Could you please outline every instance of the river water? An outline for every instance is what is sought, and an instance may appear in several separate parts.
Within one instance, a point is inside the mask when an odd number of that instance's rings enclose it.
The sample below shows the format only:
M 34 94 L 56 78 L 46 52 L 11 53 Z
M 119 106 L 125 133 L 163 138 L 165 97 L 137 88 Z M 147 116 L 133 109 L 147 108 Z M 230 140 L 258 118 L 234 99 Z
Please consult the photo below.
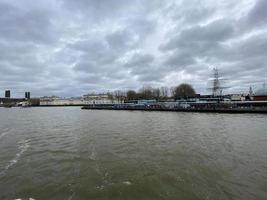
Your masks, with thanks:
M 205 200 L 238 199 L 262 200 L 267 199 L 267 115 L 241 114 L 227 114 L 183 113 L 127 111 L 82 110 L 78 107 L 63 107 L 61 108 L 0 108 L 0 199 L 33 199 L 40 200 L 47 199 L 52 200 L 115 199 L 125 200 L 190 199 L 194 200 L 201 199 Z

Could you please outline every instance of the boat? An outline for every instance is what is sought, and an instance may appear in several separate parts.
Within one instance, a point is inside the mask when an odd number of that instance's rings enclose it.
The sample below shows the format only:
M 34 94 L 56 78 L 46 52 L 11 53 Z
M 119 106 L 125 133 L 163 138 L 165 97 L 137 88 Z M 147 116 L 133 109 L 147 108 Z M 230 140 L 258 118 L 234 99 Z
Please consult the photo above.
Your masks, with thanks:
M 22 108 L 26 108 L 30 107 L 30 103 L 27 101 L 22 101 L 24 102 L 20 102 L 16 105 Z

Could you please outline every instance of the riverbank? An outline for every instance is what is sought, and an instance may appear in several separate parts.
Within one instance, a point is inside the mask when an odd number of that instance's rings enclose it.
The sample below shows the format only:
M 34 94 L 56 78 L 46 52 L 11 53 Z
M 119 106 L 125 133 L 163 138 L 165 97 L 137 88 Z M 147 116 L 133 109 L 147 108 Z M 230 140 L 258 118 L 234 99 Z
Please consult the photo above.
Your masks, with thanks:
M 122 110 L 131 111 L 154 111 L 173 112 L 198 112 L 217 113 L 250 113 L 267 114 L 267 108 L 208 108 L 204 109 L 186 108 L 154 108 L 142 107 L 138 108 L 134 107 L 121 108 L 117 107 L 112 107 L 94 106 L 96 107 L 90 106 L 83 106 L 82 109 L 95 110 L 111 110 L 124 111 Z

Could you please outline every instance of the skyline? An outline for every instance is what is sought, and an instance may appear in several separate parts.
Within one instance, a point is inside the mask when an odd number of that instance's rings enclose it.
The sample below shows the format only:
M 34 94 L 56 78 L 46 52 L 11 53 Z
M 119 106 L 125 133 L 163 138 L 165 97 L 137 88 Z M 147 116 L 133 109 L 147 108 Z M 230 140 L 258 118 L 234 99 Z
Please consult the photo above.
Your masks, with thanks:
M 193 85 L 198 93 L 207 93 L 207 81 L 212 75 L 212 67 L 218 67 L 223 77 L 227 77 L 227 84 L 230 88 L 228 92 L 248 91 L 250 86 L 261 87 L 267 76 L 267 29 L 264 25 L 267 21 L 267 1 L 261 0 L 242 0 L 237 3 L 233 0 L 225 2 L 201 1 L 174 1 L 164 0 L 146 1 L 134 0 L 130 2 L 121 0 L 93 0 L 89 1 L 83 0 L 56 0 L 38 1 L 28 0 L 25 4 L 18 0 L 1 0 L 0 5 L 0 90 L 10 89 L 14 92 L 14 96 L 20 96 L 25 91 L 29 91 L 36 96 L 56 95 L 64 97 L 77 96 L 91 92 L 102 92 L 120 90 L 138 89 L 143 86 L 159 87 L 164 86 L 172 87 L 185 82 Z

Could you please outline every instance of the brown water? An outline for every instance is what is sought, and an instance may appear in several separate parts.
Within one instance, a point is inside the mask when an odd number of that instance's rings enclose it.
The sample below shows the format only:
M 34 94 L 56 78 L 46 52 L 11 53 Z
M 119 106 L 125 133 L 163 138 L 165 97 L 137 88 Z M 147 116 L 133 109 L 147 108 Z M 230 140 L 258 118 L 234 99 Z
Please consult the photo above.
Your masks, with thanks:
M 201 199 L 205 200 L 238 199 L 262 200 L 267 198 L 267 115 L 232 114 L 212 114 L 124 111 L 98 111 L 82 110 L 78 107 L 68 107 L 64 108 L 29 108 L 25 109 L 17 108 L 0 108 L 0 199 L 54 199 L 78 200 L 89 199 L 132 199 L 143 200 L 170 199 Z

